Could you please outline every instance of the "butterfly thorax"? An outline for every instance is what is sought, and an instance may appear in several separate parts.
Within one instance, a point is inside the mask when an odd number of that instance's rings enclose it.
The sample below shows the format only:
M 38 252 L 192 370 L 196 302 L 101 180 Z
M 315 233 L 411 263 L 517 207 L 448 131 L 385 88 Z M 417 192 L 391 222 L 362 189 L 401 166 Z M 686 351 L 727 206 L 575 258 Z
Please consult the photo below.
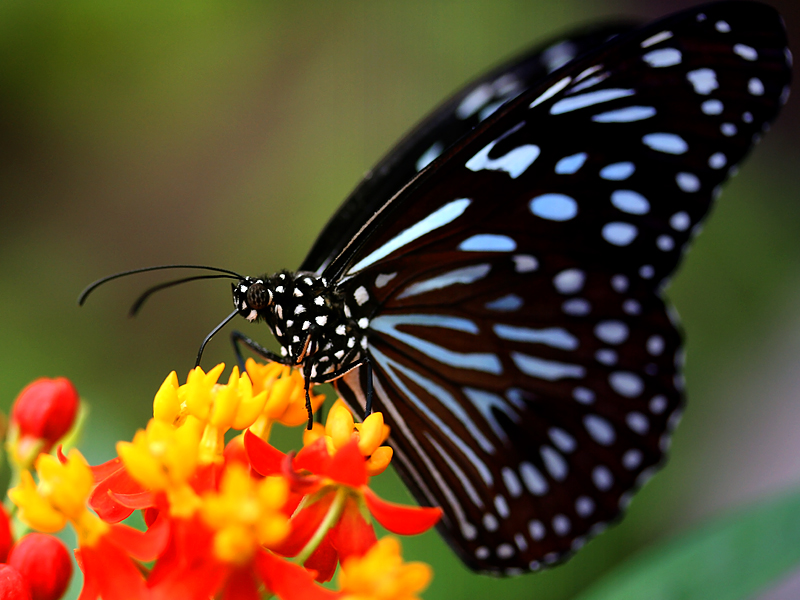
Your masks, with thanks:
M 257 278 L 246 278 L 233 285 L 233 302 L 241 316 L 250 321 L 263 320 L 269 326 L 281 347 L 281 353 L 287 364 L 308 366 L 307 373 L 315 383 L 337 378 L 343 369 L 358 362 L 367 346 L 367 338 L 364 330 L 369 322 L 353 315 L 342 294 L 335 286 L 329 286 L 325 278 L 306 272 L 283 272 Z

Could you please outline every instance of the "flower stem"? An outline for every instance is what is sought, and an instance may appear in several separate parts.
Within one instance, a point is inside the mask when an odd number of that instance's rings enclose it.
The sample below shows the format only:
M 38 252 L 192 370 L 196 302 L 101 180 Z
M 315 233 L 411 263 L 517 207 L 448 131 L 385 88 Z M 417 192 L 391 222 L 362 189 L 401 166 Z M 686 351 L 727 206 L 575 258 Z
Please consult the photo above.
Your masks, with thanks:
M 302 565 L 313 553 L 318 547 L 328 532 L 338 521 L 341 515 L 345 502 L 348 493 L 346 487 L 340 487 L 337 491 L 334 499 L 329 509 L 320 525 L 312 537 L 299 553 L 294 557 L 293 562 Z

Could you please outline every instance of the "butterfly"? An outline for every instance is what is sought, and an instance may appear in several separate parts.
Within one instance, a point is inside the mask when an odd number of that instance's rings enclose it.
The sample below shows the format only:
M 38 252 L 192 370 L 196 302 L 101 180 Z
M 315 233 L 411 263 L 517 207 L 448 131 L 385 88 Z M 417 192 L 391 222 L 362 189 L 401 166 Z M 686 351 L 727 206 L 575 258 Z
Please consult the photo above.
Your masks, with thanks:
M 266 323 L 282 348 L 277 355 L 237 332 L 233 339 L 268 359 L 299 367 L 308 384 L 332 382 L 343 399 L 358 412 L 381 410 L 390 428 L 396 468 L 421 504 L 442 506 L 441 533 L 469 568 L 508 576 L 536 570 L 564 560 L 621 515 L 633 495 L 661 465 L 683 408 L 681 336 L 676 318 L 661 293 L 726 181 L 788 100 L 791 58 L 781 18 L 771 7 L 751 2 L 728 1 L 697 7 L 639 28 L 623 24 L 590 30 L 530 52 L 474 81 L 433 112 L 369 173 L 327 224 L 298 271 L 251 278 L 226 270 L 205 277 L 232 277 L 235 310 L 205 341 L 236 315 Z

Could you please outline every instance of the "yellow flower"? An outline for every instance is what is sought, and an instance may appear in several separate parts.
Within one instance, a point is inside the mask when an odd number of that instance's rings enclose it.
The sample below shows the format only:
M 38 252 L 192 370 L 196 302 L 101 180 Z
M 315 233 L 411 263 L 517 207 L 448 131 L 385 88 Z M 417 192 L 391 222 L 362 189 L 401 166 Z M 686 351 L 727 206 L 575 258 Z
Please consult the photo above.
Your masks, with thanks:
M 279 543 L 288 535 L 290 528 L 288 517 L 280 512 L 288 497 L 288 484 L 281 477 L 269 477 L 259 481 L 252 478 L 244 466 L 232 462 L 226 469 L 218 492 L 210 492 L 203 495 L 202 500 L 201 515 L 205 523 L 215 530 L 214 543 L 214 553 L 218 559 L 228 563 L 245 564 L 261 546 L 270 546 Z
M 22 472 L 20 484 L 8 491 L 10 499 L 20 508 L 20 518 L 33 528 L 45 532 L 54 532 L 60 530 L 69 521 L 74 524 L 81 546 L 91 546 L 108 530 L 108 525 L 88 510 L 86 503 L 94 486 L 94 481 L 87 462 L 78 450 L 73 448 L 69 453 L 66 463 L 62 463 L 52 455 L 40 454 L 35 464 L 39 480 L 38 487 L 29 471 Z
M 350 442 L 353 436 L 357 436 L 359 450 L 363 456 L 368 457 L 366 463 L 367 471 L 370 476 L 375 476 L 383 472 L 388 466 L 394 453 L 391 447 L 381 445 L 388 437 L 390 429 L 384 422 L 382 413 L 378 412 L 373 413 L 366 418 L 363 423 L 355 423 L 351 411 L 340 398 L 334 403 L 329 412 L 324 426 L 318 423 L 314 424 L 312 429 L 304 432 L 303 443 L 307 446 L 324 436 L 330 456 Z
M 199 505 L 199 500 L 188 483 L 198 467 L 202 423 L 190 415 L 179 428 L 154 418 L 150 420 L 146 429 L 137 431 L 132 442 L 117 442 L 117 452 L 130 476 L 147 489 L 155 492 L 164 491 L 170 501 L 170 513 L 174 516 L 188 517 L 192 515 Z
M 225 434 L 230 429 L 244 430 L 254 424 L 262 413 L 267 399 L 267 391 L 261 390 L 255 393 L 249 376 L 245 373 L 240 375 L 238 367 L 234 367 L 226 385 L 216 383 L 224 368 L 225 364 L 219 364 L 207 373 L 198 367 L 189 372 L 186 383 L 181 386 L 174 371 L 167 377 L 156 394 L 154 401 L 154 419 L 167 425 L 174 425 L 181 428 L 193 419 L 201 424 L 200 447 L 198 458 L 200 464 L 221 463 L 225 443 Z
M 259 392 L 264 391 L 268 394 L 263 412 L 250 430 L 264 440 L 268 439 L 271 426 L 274 422 L 278 422 L 288 427 L 295 427 L 307 422 L 308 415 L 305 403 L 305 394 L 304 381 L 299 370 L 275 363 L 260 364 L 249 358 L 246 363 L 246 370 L 253 382 L 253 389 Z M 324 394 L 310 394 L 312 412 L 317 410 L 325 398 Z
M 426 564 L 418 562 L 404 563 L 400 554 L 400 544 L 394 537 L 381 538 L 363 557 L 351 557 L 344 561 L 338 578 L 340 589 L 347 600 L 418 600 L 418 594 L 428 586 L 432 576 L 431 568 Z

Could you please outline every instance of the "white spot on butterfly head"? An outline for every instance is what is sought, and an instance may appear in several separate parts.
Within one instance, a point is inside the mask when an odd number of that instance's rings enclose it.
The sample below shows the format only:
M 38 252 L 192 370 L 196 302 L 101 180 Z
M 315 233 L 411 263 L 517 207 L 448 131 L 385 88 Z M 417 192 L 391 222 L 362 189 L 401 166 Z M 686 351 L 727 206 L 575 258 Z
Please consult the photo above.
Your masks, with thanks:
M 719 32 L 723 33 L 727 33 L 731 31 L 731 27 L 730 26 L 727 22 L 723 20 L 720 20 L 715 23 L 715 29 Z

